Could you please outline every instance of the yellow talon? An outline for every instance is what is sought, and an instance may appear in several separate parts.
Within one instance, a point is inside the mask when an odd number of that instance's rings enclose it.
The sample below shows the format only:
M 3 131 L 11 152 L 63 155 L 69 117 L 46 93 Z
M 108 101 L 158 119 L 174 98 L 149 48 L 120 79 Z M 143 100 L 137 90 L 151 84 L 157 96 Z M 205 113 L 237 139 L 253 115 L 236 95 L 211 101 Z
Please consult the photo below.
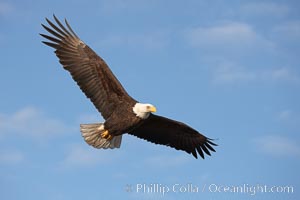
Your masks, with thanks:
M 114 137 L 112 135 L 107 135 L 109 136 L 105 139 L 110 140 Z
M 107 140 L 111 140 L 113 137 L 114 136 L 110 135 L 108 130 L 105 130 L 102 134 L 101 132 L 101 137 L 107 139 Z

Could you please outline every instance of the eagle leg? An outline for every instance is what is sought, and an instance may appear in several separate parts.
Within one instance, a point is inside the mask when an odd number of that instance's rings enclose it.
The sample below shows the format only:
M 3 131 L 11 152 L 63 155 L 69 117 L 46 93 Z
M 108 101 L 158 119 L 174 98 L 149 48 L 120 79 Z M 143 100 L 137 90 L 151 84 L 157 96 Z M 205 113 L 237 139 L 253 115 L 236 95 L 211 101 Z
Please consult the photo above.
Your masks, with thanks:
M 110 135 L 108 130 L 105 130 L 105 131 L 101 133 L 101 137 L 106 139 L 109 140 L 113 139 L 114 136 Z

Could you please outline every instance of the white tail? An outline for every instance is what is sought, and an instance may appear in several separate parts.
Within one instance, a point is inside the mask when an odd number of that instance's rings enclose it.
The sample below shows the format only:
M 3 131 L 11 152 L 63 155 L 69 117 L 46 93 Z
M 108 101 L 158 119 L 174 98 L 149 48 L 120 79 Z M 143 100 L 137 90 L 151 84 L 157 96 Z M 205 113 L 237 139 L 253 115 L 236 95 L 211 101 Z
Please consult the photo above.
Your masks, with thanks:
M 122 135 L 116 136 L 114 136 L 111 140 L 107 140 L 107 139 L 101 137 L 101 133 L 105 131 L 103 123 L 95 123 L 93 124 L 81 124 L 80 127 L 81 132 L 84 139 L 88 144 L 94 147 L 99 149 L 101 148 L 105 149 L 112 148 L 110 149 L 116 148 L 120 148 L 122 137 Z

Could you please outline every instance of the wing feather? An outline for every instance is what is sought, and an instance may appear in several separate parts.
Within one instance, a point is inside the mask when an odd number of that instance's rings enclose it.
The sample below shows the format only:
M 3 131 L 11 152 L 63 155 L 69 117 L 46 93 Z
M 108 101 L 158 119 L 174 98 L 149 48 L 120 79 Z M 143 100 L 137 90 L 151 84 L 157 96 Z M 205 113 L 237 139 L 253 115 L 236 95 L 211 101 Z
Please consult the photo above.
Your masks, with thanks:
M 123 101 L 126 100 L 132 99 L 127 93 L 120 83 L 111 71 L 103 59 L 100 57 L 90 48 L 84 43 L 79 38 L 72 29 L 66 19 L 65 22 L 65 26 L 54 16 L 55 24 L 46 18 L 49 27 L 42 24 L 42 26 L 52 35 L 40 34 L 40 35 L 49 41 L 43 41 L 44 44 L 54 48 L 57 56 L 64 69 L 68 70 L 81 89 L 92 102 L 106 120 L 114 110 L 115 107 Z
M 218 146 L 208 138 L 198 132 L 194 129 L 183 123 L 160 116 L 151 114 L 150 115 L 144 122 L 144 123 L 139 126 L 133 130 L 128 133 L 138 137 L 154 143 L 169 146 L 178 150 L 182 150 L 192 155 L 197 159 L 197 152 L 204 160 L 204 153 L 210 156 L 211 155 L 210 151 L 216 152 L 212 146 Z

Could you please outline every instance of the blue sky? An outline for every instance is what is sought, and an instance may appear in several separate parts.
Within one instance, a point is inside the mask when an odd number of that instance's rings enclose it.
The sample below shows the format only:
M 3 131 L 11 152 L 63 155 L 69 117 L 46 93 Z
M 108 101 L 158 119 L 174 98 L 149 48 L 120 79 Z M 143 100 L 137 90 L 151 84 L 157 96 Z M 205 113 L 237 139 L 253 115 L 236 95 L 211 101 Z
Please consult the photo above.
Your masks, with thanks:
M 130 0 L 56 1 L 40 1 L 0 0 L 0 91 L 0 199 L 44 199 L 48 200 L 73 199 L 201 199 L 299 199 L 300 134 L 300 65 L 300 26 L 299 1 L 222 1 L 194 0 L 188 1 Z M 86 99 L 68 73 L 61 67 L 51 49 L 43 45 L 39 33 L 45 33 L 40 24 L 45 22 L 45 17 L 51 18 L 54 12 L 59 19 L 67 18 L 75 31 L 85 42 L 104 58 L 129 93 L 138 100 L 154 104 L 158 110 L 157 114 L 185 122 L 211 138 L 216 138 L 217 152 L 203 160 L 196 160 L 190 155 L 162 146 L 154 145 L 129 135 L 124 136 L 121 148 L 117 150 L 96 150 L 87 145 L 82 138 L 79 129 L 79 124 L 103 121 L 87 98 Z M 288 186 L 293 187 L 293 192 L 258 192 L 252 195 L 248 192 L 216 192 L 214 188 L 239 187 L 244 185 L 248 187 L 260 185 L 270 187 L 275 186 L 281 188 Z M 154 184 L 171 189 L 167 194 L 137 190 L 141 183 L 149 187 Z M 180 192 L 172 190 L 173 185 L 187 188 L 189 183 L 198 188 L 199 192 Z M 127 185 L 131 191 L 126 191 Z

